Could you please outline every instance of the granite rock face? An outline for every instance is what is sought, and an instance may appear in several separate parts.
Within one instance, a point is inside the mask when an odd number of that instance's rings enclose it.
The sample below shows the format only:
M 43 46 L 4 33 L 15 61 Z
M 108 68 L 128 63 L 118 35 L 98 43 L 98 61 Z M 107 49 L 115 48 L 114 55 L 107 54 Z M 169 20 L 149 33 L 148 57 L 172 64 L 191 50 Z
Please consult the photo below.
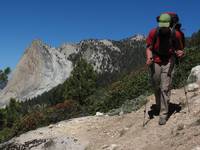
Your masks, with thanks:
M 70 54 L 64 53 L 66 52 L 68 47 L 66 45 L 60 52 L 58 49 L 52 48 L 44 44 L 40 41 L 33 41 L 29 48 L 27 48 L 25 52 L 12 75 L 12 77 L 5 88 L 1 91 L 0 98 L 1 99 L 0 104 L 5 104 L 7 103 L 9 98 L 13 97 L 21 100 L 28 99 L 43 93 L 44 92 L 49 90 L 59 84 L 65 81 L 65 79 L 69 76 L 72 69 L 72 62 L 65 58 Z M 75 49 L 72 44 L 72 49 L 69 50 L 71 50 Z

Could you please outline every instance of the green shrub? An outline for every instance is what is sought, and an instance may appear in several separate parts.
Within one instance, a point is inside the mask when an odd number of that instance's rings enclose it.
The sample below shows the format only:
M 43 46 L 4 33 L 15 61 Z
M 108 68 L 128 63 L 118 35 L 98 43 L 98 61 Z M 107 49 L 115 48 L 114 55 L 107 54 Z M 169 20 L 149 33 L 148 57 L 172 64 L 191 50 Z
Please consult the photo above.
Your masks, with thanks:
M 6 128 L 8 127 L 4 128 L 4 129 L 0 131 L 0 143 L 8 140 L 14 136 L 14 133 L 12 128 Z
M 200 65 L 200 56 L 199 49 L 200 51 L 200 46 L 196 46 L 198 47 L 189 48 L 185 49 L 186 53 L 186 56 L 181 60 L 180 61 L 179 65 L 177 66 L 176 67 L 174 76 L 173 81 L 173 87 L 175 88 L 179 88 L 186 84 L 187 79 L 190 73 L 192 68 L 198 65 Z

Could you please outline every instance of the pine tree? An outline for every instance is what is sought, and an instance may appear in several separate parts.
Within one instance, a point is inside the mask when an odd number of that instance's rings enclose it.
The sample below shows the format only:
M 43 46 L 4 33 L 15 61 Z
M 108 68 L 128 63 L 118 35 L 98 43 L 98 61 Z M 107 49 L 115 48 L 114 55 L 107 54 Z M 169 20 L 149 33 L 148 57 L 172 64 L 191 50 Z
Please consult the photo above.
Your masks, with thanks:
M 11 98 L 10 101 L 9 105 L 6 107 L 6 117 L 7 127 L 12 127 L 15 122 L 16 121 L 20 118 L 21 108 L 21 107 L 20 103 L 15 100 L 16 99 Z
M 7 68 L 2 71 L 1 69 L 0 72 L 0 89 L 3 89 L 6 85 L 8 81 L 8 76 L 11 71 L 11 70 L 8 66 Z
M 4 71 L 0 70 L 0 81 L 3 82 L 7 81 L 8 79 L 8 75 L 10 74 L 11 70 L 8 66 L 5 70 L 4 68 Z
M 3 109 L 0 109 L 0 129 L 1 131 L 4 127 L 5 121 L 5 114 Z
M 4 74 L 8 75 L 9 73 L 10 75 L 11 70 L 8 66 L 5 70 L 4 68 Z
M 65 84 L 65 88 L 64 97 L 67 99 L 73 99 L 78 101 L 79 103 L 84 105 L 85 103 L 85 99 L 92 94 L 93 94 L 96 89 L 97 85 L 96 86 L 97 75 L 95 71 L 93 69 L 92 65 L 88 64 L 84 59 L 80 59 L 76 64 L 69 78 L 66 82 Z

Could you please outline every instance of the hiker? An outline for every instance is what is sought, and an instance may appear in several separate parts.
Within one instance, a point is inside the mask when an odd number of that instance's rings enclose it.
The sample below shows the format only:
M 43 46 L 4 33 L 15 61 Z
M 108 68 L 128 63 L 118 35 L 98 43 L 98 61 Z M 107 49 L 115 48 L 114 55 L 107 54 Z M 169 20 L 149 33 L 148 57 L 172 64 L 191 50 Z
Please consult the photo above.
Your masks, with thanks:
M 182 58 L 184 55 L 184 51 L 185 41 L 183 32 L 180 30 L 181 26 L 178 16 L 174 13 L 164 13 L 157 17 L 158 27 L 151 30 L 146 40 L 147 47 L 146 50 L 146 66 L 147 64 L 150 68 L 151 72 L 152 83 L 154 91 L 156 104 L 156 108 L 159 113 L 159 125 L 165 125 L 168 118 L 170 95 L 173 74 L 174 72 L 174 66 L 176 58 Z

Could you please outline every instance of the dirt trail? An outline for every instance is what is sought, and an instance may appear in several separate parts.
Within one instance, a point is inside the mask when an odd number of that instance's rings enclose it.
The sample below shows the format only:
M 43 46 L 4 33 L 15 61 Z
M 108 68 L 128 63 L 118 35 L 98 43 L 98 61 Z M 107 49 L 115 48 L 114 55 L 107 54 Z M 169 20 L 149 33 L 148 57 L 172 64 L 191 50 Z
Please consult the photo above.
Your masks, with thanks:
M 146 116 L 147 125 L 144 127 L 142 126 L 143 122 L 144 110 L 144 106 L 136 112 L 134 112 L 127 114 L 123 114 L 119 116 L 90 116 L 81 118 L 77 118 L 65 121 L 60 122 L 56 124 L 34 130 L 24 134 L 14 139 L 15 142 L 22 143 L 36 139 L 44 139 L 62 137 L 68 137 L 73 138 L 75 144 L 78 144 L 80 149 L 93 150 L 169 150 L 200 150 L 200 92 L 192 93 L 188 93 L 189 102 L 191 110 L 189 114 L 185 105 L 185 96 L 183 90 L 179 89 L 179 90 L 172 90 L 171 102 L 173 107 L 172 114 L 167 122 L 167 124 L 162 126 L 158 125 L 159 116 L 154 116 L 154 118 L 148 121 L 148 112 Z M 154 96 L 148 96 L 149 101 L 147 104 L 147 112 L 152 110 L 150 108 L 154 102 Z
M 158 121 L 159 117 L 157 116 L 150 120 L 145 127 L 142 126 L 143 122 L 144 111 L 144 107 L 137 111 L 129 114 L 125 114 L 120 116 L 108 117 L 105 116 L 100 118 L 96 118 L 94 122 L 90 121 L 91 125 L 83 125 L 87 128 L 85 129 L 82 135 L 91 142 L 88 147 L 88 150 L 108 149 L 131 150 L 164 150 L 168 149 L 173 150 L 177 150 L 200 149 L 200 95 L 198 95 L 198 92 L 194 93 L 188 93 L 189 100 L 191 111 L 189 114 L 186 105 L 184 108 L 185 101 L 185 97 L 184 93 L 182 89 L 178 90 L 172 90 L 171 102 L 175 104 L 171 105 L 174 109 L 166 125 L 162 126 L 158 125 Z M 150 108 L 154 102 L 154 96 L 148 97 L 149 101 L 147 105 L 147 110 L 150 111 Z M 177 104 L 182 104 L 182 108 Z

